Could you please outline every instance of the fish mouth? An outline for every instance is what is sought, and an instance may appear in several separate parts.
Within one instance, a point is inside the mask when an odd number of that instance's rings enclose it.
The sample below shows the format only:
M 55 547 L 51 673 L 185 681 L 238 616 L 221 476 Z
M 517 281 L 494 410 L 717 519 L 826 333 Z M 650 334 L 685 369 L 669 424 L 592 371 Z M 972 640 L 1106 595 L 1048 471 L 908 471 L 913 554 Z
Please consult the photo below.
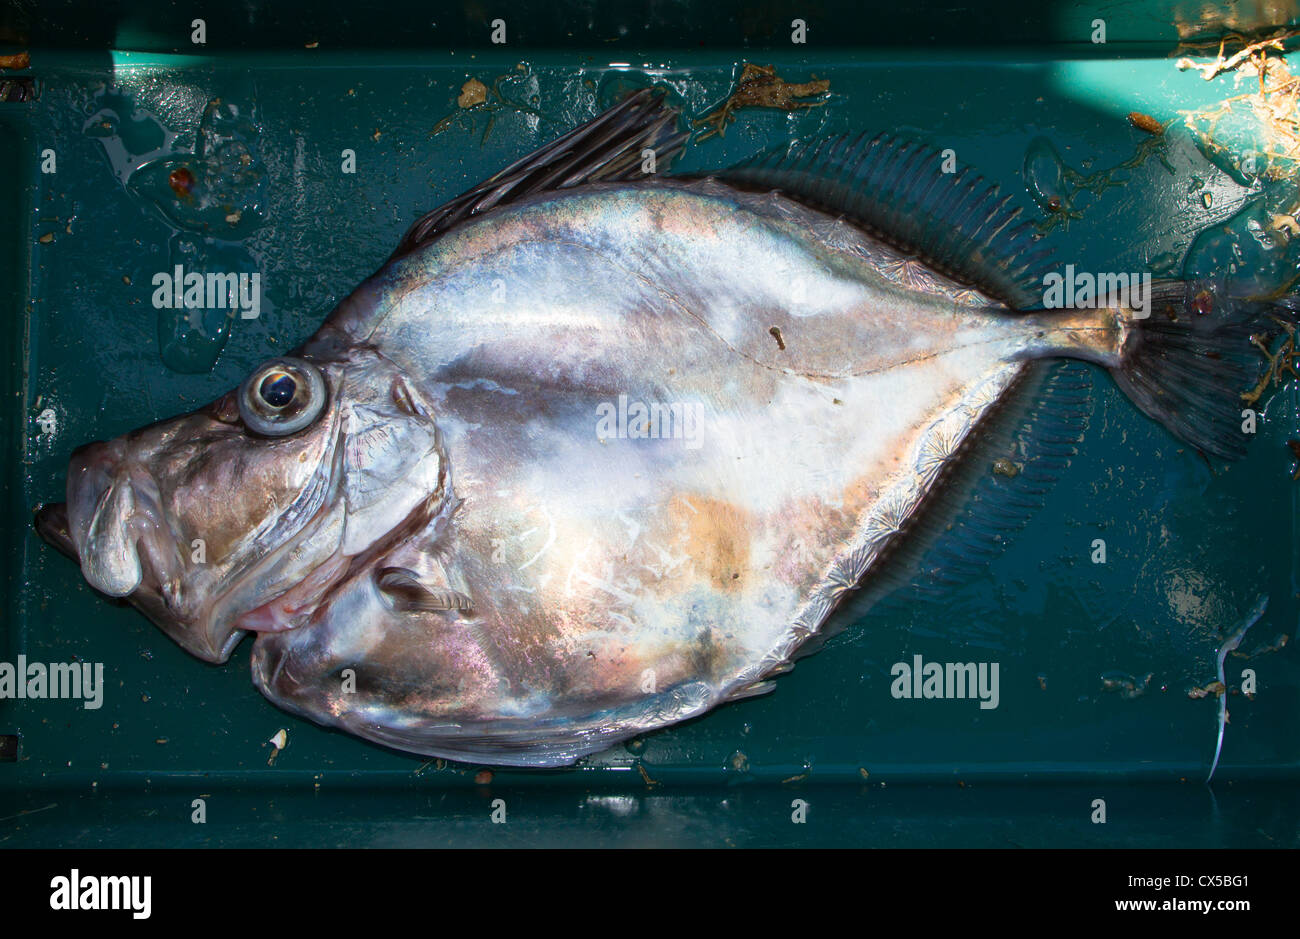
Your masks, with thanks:
M 38 506 L 34 520 L 37 533 L 51 546 L 78 563 L 86 580 L 98 591 L 114 598 L 126 598 L 146 586 L 146 581 L 157 573 L 159 585 L 166 583 L 174 565 L 167 563 L 170 534 L 162 523 L 156 484 L 125 460 L 121 441 L 91 443 L 74 451 L 69 465 L 66 501 Z
M 162 630 L 187 651 L 204 661 L 218 663 L 225 662 L 244 633 L 231 627 L 214 633 L 189 628 L 185 622 L 176 618 L 169 608 L 169 601 L 164 591 L 156 589 L 145 579 L 130 592 L 129 601 L 153 620 Z M 34 511 L 34 527 L 38 536 L 57 551 L 80 565 L 81 559 L 72 533 L 67 502 L 39 504 Z
M 97 590 L 111 597 L 127 597 L 140 587 L 145 575 L 139 542 L 144 537 L 154 537 L 149 498 L 143 498 L 126 462 L 120 441 L 88 444 L 74 451 L 69 467 L 66 510 L 68 535 L 72 539 L 84 577 Z
M 38 505 L 34 515 L 35 532 L 49 545 L 78 564 L 85 579 L 96 590 L 111 597 L 127 599 L 188 652 L 207 662 L 225 662 L 243 634 L 232 628 L 204 628 L 184 589 L 184 566 L 162 511 L 156 484 L 150 476 L 124 458 L 120 443 L 92 443 L 75 451 L 69 466 L 68 501 Z

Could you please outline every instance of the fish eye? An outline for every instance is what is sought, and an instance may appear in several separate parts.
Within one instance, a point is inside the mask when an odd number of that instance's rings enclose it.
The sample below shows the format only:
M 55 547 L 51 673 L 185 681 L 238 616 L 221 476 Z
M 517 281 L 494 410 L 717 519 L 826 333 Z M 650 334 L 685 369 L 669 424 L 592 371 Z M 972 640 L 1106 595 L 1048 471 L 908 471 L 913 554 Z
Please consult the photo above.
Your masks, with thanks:
M 258 393 L 262 401 L 268 406 L 277 410 L 282 409 L 292 402 L 297 393 L 297 380 L 289 373 L 277 370 L 266 376 L 258 386 Z
M 240 415 L 247 427 L 256 433 L 267 436 L 284 436 L 295 433 L 311 424 L 322 412 L 326 397 L 325 383 L 319 368 L 305 360 L 290 358 L 278 358 L 265 363 L 253 372 L 240 387 L 237 397 Z

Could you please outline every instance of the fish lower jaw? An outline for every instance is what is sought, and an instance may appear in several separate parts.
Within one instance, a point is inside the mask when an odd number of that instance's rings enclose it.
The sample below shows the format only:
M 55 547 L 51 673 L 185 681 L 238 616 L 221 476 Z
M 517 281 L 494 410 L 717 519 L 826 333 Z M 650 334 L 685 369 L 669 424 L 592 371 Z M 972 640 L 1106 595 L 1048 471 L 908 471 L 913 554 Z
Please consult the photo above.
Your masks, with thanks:
M 209 664 L 224 664 L 244 635 L 244 631 L 230 625 L 214 628 L 201 619 L 196 622 L 169 619 L 159 611 L 140 606 L 141 610 L 170 638 L 189 654 Z

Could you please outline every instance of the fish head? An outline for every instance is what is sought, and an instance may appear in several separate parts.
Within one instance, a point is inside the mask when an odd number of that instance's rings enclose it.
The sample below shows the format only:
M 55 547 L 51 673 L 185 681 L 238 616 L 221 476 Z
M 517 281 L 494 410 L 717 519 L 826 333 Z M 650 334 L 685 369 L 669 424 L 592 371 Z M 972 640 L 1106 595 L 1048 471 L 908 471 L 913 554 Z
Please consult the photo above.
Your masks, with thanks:
M 185 649 L 205 661 L 224 662 L 245 631 L 274 632 L 301 626 L 346 574 L 414 530 L 425 530 L 447 502 L 447 470 L 430 406 L 396 366 L 374 350 L 361 347 L 326 348 L 272 359 L 255 368 L 240 386 L 197 411 L 76 449 L 69 465 L 66 502 L 40 509 L 36 529 L 46 540 L 79 562 L 84 578 L 101 593 L 128 599 Z

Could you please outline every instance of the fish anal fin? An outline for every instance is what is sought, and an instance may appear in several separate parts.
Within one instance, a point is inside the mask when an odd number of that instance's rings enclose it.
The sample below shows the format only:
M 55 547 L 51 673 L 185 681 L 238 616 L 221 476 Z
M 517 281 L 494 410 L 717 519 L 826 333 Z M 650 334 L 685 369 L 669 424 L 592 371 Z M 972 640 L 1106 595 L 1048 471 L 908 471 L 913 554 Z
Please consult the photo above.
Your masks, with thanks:
M 863 586 L 869 603 L 891 594 L 910 605 L 929 596 L 941 596 L 980 575 L 1003 552 L 1013 533 L 1023 527 L 1043 503 L 1044 497 L 1068 466 L 1087 425 L 1092 409 L 1093 368 L 1077 361 L 1030 362 L 998 407 L 985 416 L 962 450 L 954 458 L 951 471 L 935 487 L 913 523 Z

